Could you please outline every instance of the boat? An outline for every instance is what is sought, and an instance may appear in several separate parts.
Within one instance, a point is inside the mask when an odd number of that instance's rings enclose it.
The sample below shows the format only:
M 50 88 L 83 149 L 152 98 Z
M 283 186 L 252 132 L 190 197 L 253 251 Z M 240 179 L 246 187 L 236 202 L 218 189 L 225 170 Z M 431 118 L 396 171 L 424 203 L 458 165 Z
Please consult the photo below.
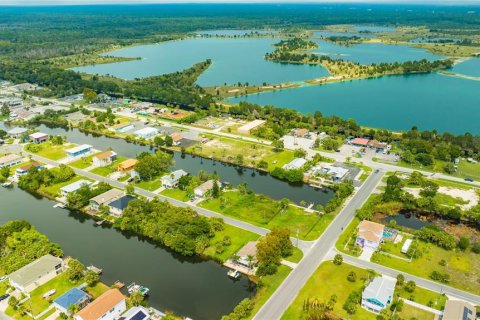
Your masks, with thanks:
M 229 270 L 227 274 L 230 278 L 237 279 L 241 276 L 240 272 L 236 270 Z
M 135 292 L 139 292 L 143 295 L 141 296 L 147 296 L 149 293 L 149 288 L 139 285 L 135 284 L 137 283 L 131 283 L 127 288 L 127 290 L 129 294 L 133 294 Z
M 102 224 L 106 221 L 105 220 L 102 220 L 95 222 L 95 225 L 99 226 L 104 225 Z
M 4 183 L 3 182 L 2 187 L 7 188 L 11 187 L 12 185 L 13 187 L 13 182 L 9 181 Z
M 50 290 L 43 295 L 43 299 L 47 299 L 56 293 L 56 289 L 52 289 Z
M 53 208 L 59 208 L 64 209 L 67 207 L 62 203 L 58 203 L 54 205 Z

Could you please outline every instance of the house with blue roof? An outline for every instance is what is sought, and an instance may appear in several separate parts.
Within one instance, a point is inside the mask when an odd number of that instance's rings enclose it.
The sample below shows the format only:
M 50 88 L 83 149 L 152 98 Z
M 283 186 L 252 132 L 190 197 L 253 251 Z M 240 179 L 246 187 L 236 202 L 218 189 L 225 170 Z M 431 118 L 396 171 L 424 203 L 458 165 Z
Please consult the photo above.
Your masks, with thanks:
M 86 292 L 77 288 L 73 288 L 65 293 L 61 296 L 54 300 L 54 307 L 59 311 L 68 314 L 68 310 L 71 305 L 76 305 L 81 309 L 87 305 L 89 301 L 89 297 Z

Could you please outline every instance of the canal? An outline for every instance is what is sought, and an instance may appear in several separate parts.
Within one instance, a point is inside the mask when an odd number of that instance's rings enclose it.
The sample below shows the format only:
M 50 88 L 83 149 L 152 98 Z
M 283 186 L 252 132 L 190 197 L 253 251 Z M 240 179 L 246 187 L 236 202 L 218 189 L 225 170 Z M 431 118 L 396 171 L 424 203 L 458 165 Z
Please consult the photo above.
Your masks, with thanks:
M 116 279 L 126 283 L 137 282 L 150 288 L 149 305 L 161 310 L 170 310 L 182 316 L 188 316 L 196 320 L 219 319 L 223 315 L 228 313 L 243 299 L 252 295 L 256 286 L 243 277 L 233 282 L 226 274 L 227 270 L 213 261 L 209 261 L 196 257 L 184 257 L 171 252 L 167 249 L 135 236 L 124 234 L 113 228 L 95 226 L 93 220 L 83 214 L 69 211 L 65 209 L 56 209 L 52 207 L 56 202 L 36 197 L 16 187 L 10 189 L 0 188 L 0 225 L 10 220 L 21 219 L 29 221 L 42 233 L 61 246 L 66 254 L 79 259 L 87 266 L 91 264 L 104 269 L 102 280 L 110 286 Z
M 334 195 L 334 190 L 327 188 L 315 188 L 303 183 L 292 184 L 275 178 L 268 174 L 257 170 L 241 167 L 213 160 L 175 152 L 174 157 L 175 162 L 174 169 L 182 169 L 192 174 L 196 174 L 201 170 L 211 173 L 217 173 L 221 180 L 236 185 L 245 182 L 255 193 L 264 194 L 274 199 L 279 200 L 283 198 L 287 198 L 299 204 L 302 200 L 308 204 L 312 203 L 325 205 Z M 152 152 L 153 149 L 149 146 L 142 146 L 137 144 L 129 143 L 122 139 L 116 139 L 103 136 L 93 136 L 89 134 L 81 132 L 78 129 L 50 128 L 44 125 L 40 125 L 39 130 L 48 134 L 66 136 L 68 141 L 80 144 L 89 144 L 100 150 L 106 150 L 110 147 L 119 154 L 126 157 L 133 158 L 142 152 Z

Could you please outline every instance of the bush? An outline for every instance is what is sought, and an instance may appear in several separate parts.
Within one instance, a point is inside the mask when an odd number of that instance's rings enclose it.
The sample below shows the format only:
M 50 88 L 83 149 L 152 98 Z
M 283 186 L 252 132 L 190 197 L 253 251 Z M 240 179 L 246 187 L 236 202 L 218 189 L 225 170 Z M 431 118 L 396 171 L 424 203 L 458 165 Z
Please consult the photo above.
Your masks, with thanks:
M 343 256 L 340 254 L 336 254 L 334 258 L 333 263 L 336 265 L 341 265 L 343 262 Z
M 480 254 L 480 243 L 475 243 L 474 245 L 473 243 L 472 250 L 473 252 L 478 254 L 479 252 Z
M 361 293 L 356 291 L 354 291 L 349 294 L 349 295 L 343 306 L 343 309 L 348 312 L 346 313 L 353 314 L 355 313 L 357 308 L 361 301 Z
M 444 283 L 448 283 L 450 279 L 450 275 L 446 273 L 444 273 L 437 271 L 433 271 L 430 276 L 430 278 L 436 281 L 438 281 Z
M 408 281 L 405 285 L 404 289 L 408 292 L 411 293 L 413 293 L 414 292 L 416 287 L 416 283 L 413 281 Z
M 447 233 L 440 230 L 435 225 L 429 225 L 422 228 L 416 232 L 417 236 L 422 240 L 436 244 L 441 247 L 445 249 L 450 250 L 454 248 L 456 244 L 455 239 L 453 236 Z
M 215 252 L 218 254 L 220 254 L 224 252 L 225 250 L 224 245 L 220 242 L 216 244 L 215 247 Z
M 347 279 L 347 280 L 351 282 L 355 282 L 357 279 L 356 273 L 353 271 L 352 271 L 348 274 Z
M 463 251 L 464 251 L 469 247 L 470 243 L 469 239 L 466 237 L 462 236 L 458 242 L 457 247 Z

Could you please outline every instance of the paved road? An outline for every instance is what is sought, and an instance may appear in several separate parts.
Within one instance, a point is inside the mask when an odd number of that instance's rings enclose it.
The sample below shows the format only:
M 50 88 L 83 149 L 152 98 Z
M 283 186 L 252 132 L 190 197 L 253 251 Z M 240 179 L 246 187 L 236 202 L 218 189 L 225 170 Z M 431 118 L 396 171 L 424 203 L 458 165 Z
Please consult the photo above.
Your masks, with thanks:
M 199 214 L 208 217 L 218 217 L 223 219 L 227 224 L 261 235 L 266 235 L 269 231 L 268 229 L 235 219 L 207 209 L 175 199 L 161 195 L 139 188 L 135 188 L 135 192 L 138 194 L 148 198 L 152 198 L 156 197 L 163 200 L 167 201 L 171 204 L 178 207 L 187 207 L 193 209 Z M 123 189 L 126 187 L 126 183 L 107 178 L 84 170 L 72 167 L 76 174 L 98 181 L 105 182 L 117 188 Z M 24 152 L 32 157 L 32 159 L 54 166 L 58 166 L 59 162 L 39 156 L 35 154 L 24 151 Z M 302 250 L 305 254 L 311 248 L 314 242 L 310 241 L 298 240 L 298 248 Z M 297 239 L 292 237 L 292 242 L 296 245 Z
M 402 273 L 408 281 L 410 280 L 414 281 L 418 286 L 437 292 L 444 293 L 448 296 L 467 301 L 475 305 L 480 305 L 480 296 L 475 295 L 458 289 L 453 288 L 449 286 L 423 278 L 401 272 L 397 270 L 387 267 L 368 261 L 361 260 L 355 257 L 350 256 L 343 253 L 344 262 L 364 269 L 372 269 L 384 275 L 395 277 L 399 274 Z
M 383 172 L 378 172 L 371 175 L 357 192 L 346 205 L 333 221 L 328 228 L 316 242 L 306 255 L 254 317 L 254 320 L 265 320 L 280 319 L 284 312 L 292 302 L 302 288 L 334 245 L 343 228 L 347 226 L 355 216 L 355 209 L 360 208 L 374 190 L 383 176 Z

